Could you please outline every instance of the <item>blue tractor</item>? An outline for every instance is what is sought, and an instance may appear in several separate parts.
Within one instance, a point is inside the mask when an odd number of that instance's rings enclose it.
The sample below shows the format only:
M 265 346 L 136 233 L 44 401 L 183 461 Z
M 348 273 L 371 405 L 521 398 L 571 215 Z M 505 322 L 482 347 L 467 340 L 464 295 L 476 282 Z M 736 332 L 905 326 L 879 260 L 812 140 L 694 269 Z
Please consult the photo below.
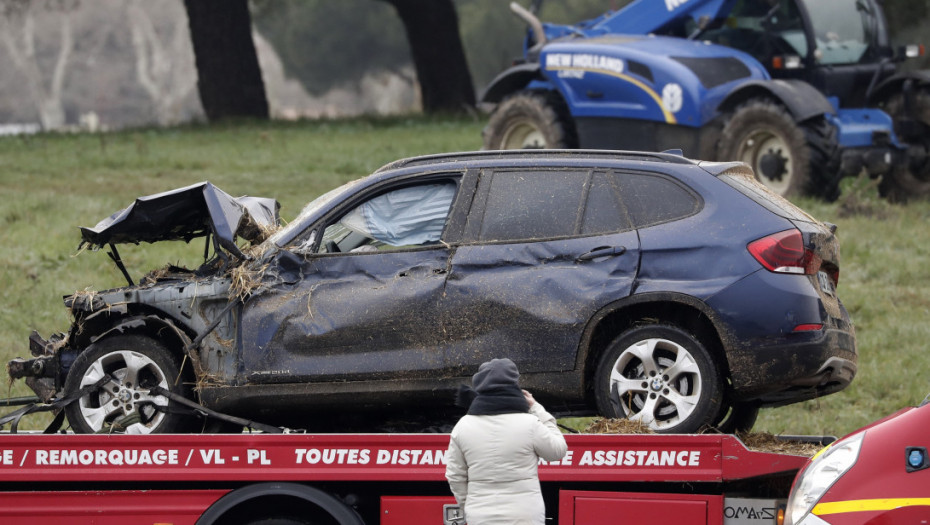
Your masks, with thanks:
M 486 149 L 547 148 L 577 148 L 644 150 L 680 149 L 685 156 L 709 160 L 742 160 L 752 167 L 760 181 L 782 196 L 812 195 L 832 200 L 838 196 L 840 178 L 865 172 L 880 179 L 880 192 L 895 201 L 930 194 L 930 71 L 900 72 L 898 66 L 903 59 L 923 54 L 923 46 L 892 47 L 879 0 L 635 0 L 623 8 L 575 25 L 542 24 L 531 10 L 512 2 L 511 9 L 529 24 L 523 59 L 496 77 L 480 98 L 494 108 L 483 134 Z

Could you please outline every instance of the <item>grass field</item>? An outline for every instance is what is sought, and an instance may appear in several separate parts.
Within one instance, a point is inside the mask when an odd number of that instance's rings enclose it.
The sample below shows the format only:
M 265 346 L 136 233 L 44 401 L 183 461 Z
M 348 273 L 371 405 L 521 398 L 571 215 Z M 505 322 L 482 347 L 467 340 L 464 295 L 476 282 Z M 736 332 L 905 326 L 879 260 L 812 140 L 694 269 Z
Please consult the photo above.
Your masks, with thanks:
M 274 197 L 282 204 L 282 219 L 291 220 L 309 200 L 334 186 L 369 173 L 393 159 L 421 154 L 478 149 L 482 120 L 414 117 L 295 123 L 240 123 L 214 127 L 185 127 L 166 130 L 140 130 L 109 134 L 40 135 L 0 138 L 0 286 L 0 361 L 28 354 L 27 339 L 33 328 L 44 336 L 68 328 L 68 316 L 60 297 L 77 290 L 110 288 L 125 281 L 104 253 L 78 253 L 79 226 L 90 226 L 141 196 L 208 180 L 232 194 Z M 843 434 L 902 407 L 919 403 L 930 390 L 930 357 L 924 355 L 924 345 L 930 338 L 930 202 L 893 206 L 878 199 L 868 181 L 847 180 L 840 201 L 830 204 L 806 200 L 797 203 L 815 216 L 838 225 L 843 257 L 838 292 L 856 323 L 860 356 L 858 377 L 846 391 L 818 400 L 764 411 L 755 429 L 780 434 Z M 147 245 L 119 249 L 131 272 L 139 273 L 177 260 L 192 247 Z M 4 393 L 12 397 L 32 393 L 19 381 Z

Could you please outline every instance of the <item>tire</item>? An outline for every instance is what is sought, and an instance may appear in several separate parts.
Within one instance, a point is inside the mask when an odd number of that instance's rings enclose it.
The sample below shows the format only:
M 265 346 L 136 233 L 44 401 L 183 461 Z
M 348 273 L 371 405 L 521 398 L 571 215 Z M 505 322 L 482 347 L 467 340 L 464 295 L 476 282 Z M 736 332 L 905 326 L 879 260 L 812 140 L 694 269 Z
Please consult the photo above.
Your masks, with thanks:
M 820 181 L 811 176 L 812 160 L 817 160 L 821 153 L 829 154 L 831 148 L 826 144 L 819 146 L 814 156 L 808 144 L 808 134 L 794 120 L 782 106 L 767 100 L 755 99 L 738 106 L 724 125 L 718 146 L 717 159 L 721 161 L 743 161 L 751 166 L 757 179 L 771 190 L 784 197 L 794 197 L 804 195 L 816 195 L 823 192 L 814 191 L 814 186 Z
M 67 375 L 63 391 L 70 393 L 96 382 L 107 373 L 114 379 L 96 393 L 90 393 L 69 404 L 64 410 L 74 433 L 121 432 L 129 434 L 182 433 L 192 429 L 197 418 L 171 412 L 175 405 L 162 396 L 151 395 L 148 388 L 154 384 L 185 397 L 191 398 L 189 386 L 179 379 L 179 369 L 176 359 L 162 344 L 146 336 L 131 334 L 108 337 L 94 343 L 76 358 Z M 126 427 L 120 427 L 119 421 Z
M 892 118 L 894 122 L 894 131 L 899 138 L 915 148 L 923 148 L 925 156 L 922 162 L 916 165 L 912 165 L 907 168 L 901 167 L 896 168 L 882 178 L 879 188 L 880 193 L 889 200 L 895 202 L 904 202 L 917 198 L 926 198 L 930 193 L 930 87 L 924 86 L 916 91 L 914 95 L 914 105 L 910 117 L 919 122 L 921 128 L 918 133 L 904 136 L 904 130 L 901 125 L 901 121 L 907 114 L 903 93 L 895 93 L 883 104 L 883 108 Z
M 561 149 L 577 147 L 577 139 L 567 107 L 558 94 L 553 92 L 542 92 L 524 91 L 511 95 L 501 102 L 491 116 L 487 125 L 483 130 L 484 148 L 490 150 L 519 149 Z
M 757 404 L 751 403 L 739 403 L 737 402 L 725 407 L 723 412 L 720 417 L 718 422 L 715 426 L 718 431 L 725 434 L 734 434 L 747 432 L 751 430 L 757 420 L 759 414 L 760 408 Z
M 691 433 L 716 422 L 723 396 L 722 377 L 710 353 L 696 338 L 678 328 L 667 325 L 654 324 L 632 328 L 622 334 L 611 343 L 600 360 L 595 381 L 595 395 L 598 411 L 604 417 L 638 420 L 658 433 Z
M 837 128 L 821 116 L 805 122 L 802 128 L 805 134 L 809 155 L 809 177 L 806 193 L 820 198 L 828 202 L 834 202 L 839 198 L 840 192 L 839 184 L 841 177 L 840 169 L 841 157 L 837 134 Z

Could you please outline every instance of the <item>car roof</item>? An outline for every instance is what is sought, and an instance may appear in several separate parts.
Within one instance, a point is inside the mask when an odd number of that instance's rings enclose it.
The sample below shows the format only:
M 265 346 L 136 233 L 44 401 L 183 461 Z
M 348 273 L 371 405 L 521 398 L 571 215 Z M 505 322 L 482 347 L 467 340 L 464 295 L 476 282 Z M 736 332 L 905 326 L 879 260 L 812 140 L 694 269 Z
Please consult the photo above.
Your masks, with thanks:
M 387 164 L 374 172 L 376 174 L 407 168 L 434 169 L 455 169 L 467 167 L 544 165 L 553 166 L 590 166 L 595 163 L 607 166 L 615 163 L 642 162 L 687 165 L 697 165 L 697 163 L 682 156 L 679 149 L 660 153 L 632 151 L 568 149 L 563 150 L 541 149 L 525 149 L 521 150 L 488 150 L 434 154 L 402 159 Z

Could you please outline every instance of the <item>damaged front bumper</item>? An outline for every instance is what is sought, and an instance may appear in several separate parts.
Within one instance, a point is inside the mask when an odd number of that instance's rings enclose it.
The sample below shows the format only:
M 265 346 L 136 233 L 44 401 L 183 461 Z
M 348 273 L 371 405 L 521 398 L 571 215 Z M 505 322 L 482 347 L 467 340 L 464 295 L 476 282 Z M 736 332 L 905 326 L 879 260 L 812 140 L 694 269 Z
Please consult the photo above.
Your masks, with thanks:
M 30 387 L 43 402 L 48 402 L 54 398 L 58 389 L 58 380 L 61 375 L 61 356 L 57 350 L 65 343 L 66 339 L 63 334 L 57 334 L 46 340 L 40 336 L 37 332 L 33 331 L 29 338 L 30 353 L 33 357 L 29 359 L 16 358 L 8 362 L 7 367 L 8 373 L 11 380 L 24 379 L 26 384 Z

